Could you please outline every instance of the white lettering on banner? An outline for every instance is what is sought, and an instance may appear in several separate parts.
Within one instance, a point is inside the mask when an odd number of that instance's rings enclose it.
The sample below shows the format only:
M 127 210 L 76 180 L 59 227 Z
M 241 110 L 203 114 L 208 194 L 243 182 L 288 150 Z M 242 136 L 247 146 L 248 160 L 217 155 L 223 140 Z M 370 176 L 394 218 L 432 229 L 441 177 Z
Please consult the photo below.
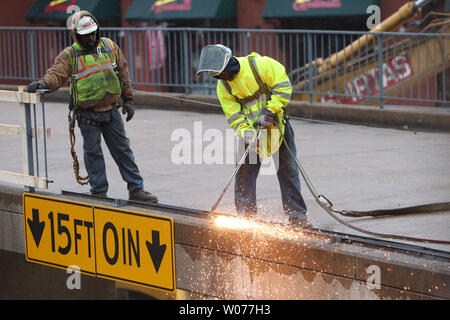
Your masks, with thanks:
M 331 102 L 347 104 L 353 104 L 365 99 L 366 96 L 374 96 L 380 93 L 379 85 L 380 81 L 378 68 L 372 68 L 365 73 L 355 78 L 345 85 L 345 92 L 346 96 L 339 99 L 331 93 L 322 96 L 320 102 Z M 400 82 L 411 77 L 414 73 L 407 55 L 400 55 L 394 57 L 383 64 L 383 76 L 382 81 L 383 89 L 386 88 L 391 87 Z

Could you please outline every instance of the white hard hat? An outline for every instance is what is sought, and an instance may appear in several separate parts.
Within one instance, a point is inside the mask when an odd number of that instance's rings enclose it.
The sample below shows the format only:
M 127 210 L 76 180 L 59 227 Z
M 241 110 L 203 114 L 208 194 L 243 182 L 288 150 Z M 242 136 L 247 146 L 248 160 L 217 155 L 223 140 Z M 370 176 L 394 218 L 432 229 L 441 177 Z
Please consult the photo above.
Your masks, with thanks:
M 209 72 L 211 76 L 217 75 L 224 70 L 228 63 L 232 55 L 231 49 L 221 44 L 217 44 L 213 45 L 208 45 L 203 48 L 201 52 L 199 64 L 196 76 L 197 81 L 201 72 Z
M 93 32 L 97 30 L 98 26 L 92 17 L 88 16 L 82 16 L 84 17 L 80 18 L 76 26 L 76 33 L 80 35 L 85 35 Z

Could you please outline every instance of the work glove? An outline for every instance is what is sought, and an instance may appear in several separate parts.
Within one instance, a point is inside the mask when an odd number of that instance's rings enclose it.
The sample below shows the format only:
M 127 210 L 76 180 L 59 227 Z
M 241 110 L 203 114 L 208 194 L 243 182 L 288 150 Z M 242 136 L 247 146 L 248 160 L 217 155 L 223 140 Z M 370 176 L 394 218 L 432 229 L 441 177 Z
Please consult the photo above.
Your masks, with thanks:
M 127 114 L 126 120 L 127 122 L 131 120 L 133 117 L 135 112 L 134 101 L 132 100 L 127 100 L 129 101 L 124 101 L 122 109 L 122 114 Z
M 25 91 L 32 93 L 34 93 L 39 89 L 48 89 L 48 85 L 41 81 L 34 81 L 27 86 Z
M 256 136 L 256 134 L 254 130 L 249 129 L 244 132 L 244 138 L 246 145 L 256 145 L 257 141 L 255 140 L 257 140 L 255 136 Z
M 251 129 L 246 129 L 248 130 L 244 131 L 245 148 L 247 151 L 248 149 L 250 153 L 257 151 L 259 141 L 259 136 L 258 136 L 256 131 Z
M 267 128 L 274 123 L 275 118 L 275 114 L 266 108 L 263 108 L 261 114 L 255 122 L 254 125 L 255 128 L 259 127 L 262 128 Z

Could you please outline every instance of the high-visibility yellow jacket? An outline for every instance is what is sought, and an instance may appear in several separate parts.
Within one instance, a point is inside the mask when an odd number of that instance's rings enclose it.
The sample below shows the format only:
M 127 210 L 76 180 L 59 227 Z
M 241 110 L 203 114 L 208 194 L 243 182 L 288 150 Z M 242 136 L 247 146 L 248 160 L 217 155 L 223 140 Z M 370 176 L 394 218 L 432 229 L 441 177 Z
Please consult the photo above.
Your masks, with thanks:
M 260 139 L 259 150 L 258 150 L 260 157 L 265 158 L 269 156 L 278 150 L 282 141 L 282 134 L 284 134 L 284 125 L 283 121 L 287 116 L 285 108 L 291 100 L 292 87 L 283 65 L 277 61 L 269 57 L 260 55 L 254 52 L 245 57 L 236 57 L 240 65 L 240 70 L 232 81 L 227 81 L 219 80 L 217 86 L 217 94 L 224 112 L 228 120 L 230 127 L 233 128 L 238 136 L 243 137 L 246 130 L 254 130 L 253 125 L 260 115 L 264 107 L 275 114 L 281 130 L 281 135 L 275 124 L 264 131 Z M 261 88 L 261 81 L 259 81 L 258 76 L 266 88 Z M 254 62 L 255 67 L 253 72 L 251 65 Z

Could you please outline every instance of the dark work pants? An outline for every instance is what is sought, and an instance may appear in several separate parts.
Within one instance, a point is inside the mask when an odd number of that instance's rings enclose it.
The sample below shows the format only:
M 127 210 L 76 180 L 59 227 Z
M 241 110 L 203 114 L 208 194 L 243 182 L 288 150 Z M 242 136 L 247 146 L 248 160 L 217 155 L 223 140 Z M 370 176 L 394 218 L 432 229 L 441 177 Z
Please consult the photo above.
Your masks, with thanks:
M 286 214 L 293 217 L 304 216 L 306 213 L 306 205 L 302 196 L 298 169 L 295 164 L 283 142 L 278 152 L 279 165 L 278 166 L 277 176 L 280 187 L 283 207 Z M 249 164 L 249 157 L 248 155 L 246 161 L 241 167 L 236 176 L 235 185 L 235 204 L 238 215 L 253 215 L 257 213 L 256 198 L 256 181 L 261 165 L 259 157 L 255 164 Z M 294 132 L 288 120 L 285 128 L 285 132 L 284 136 L 294 156 L 296 157 L 296 148 L 294 140 Z M 276 155 L 272 156 L 276 159 Z
M 115 108 L 111 110 L 103 112 L 97 112 L 82 110 L 79 111 L 80 115 L 85 118 L 99 121 L 106 119 L 111 120 L 109 124 L 98 126 L 92 125 L 79 120 L 78 123 L 83 139 L 84 160 L 86 169 L 89 176 L 90 190 L 93 193 L 100 193 L 107 192 L 108 186 L 105 163 L 101 145 L 102 135 L 108 148 L 114 160 L 118 167 L 123 180 L 127 182 L 127 186 L 129 193 L 135 193 L 143 188 L 143 180 L 140 174 L 130 147 L 130 142 L 126 135 L 123 121 L 118 110 Z

